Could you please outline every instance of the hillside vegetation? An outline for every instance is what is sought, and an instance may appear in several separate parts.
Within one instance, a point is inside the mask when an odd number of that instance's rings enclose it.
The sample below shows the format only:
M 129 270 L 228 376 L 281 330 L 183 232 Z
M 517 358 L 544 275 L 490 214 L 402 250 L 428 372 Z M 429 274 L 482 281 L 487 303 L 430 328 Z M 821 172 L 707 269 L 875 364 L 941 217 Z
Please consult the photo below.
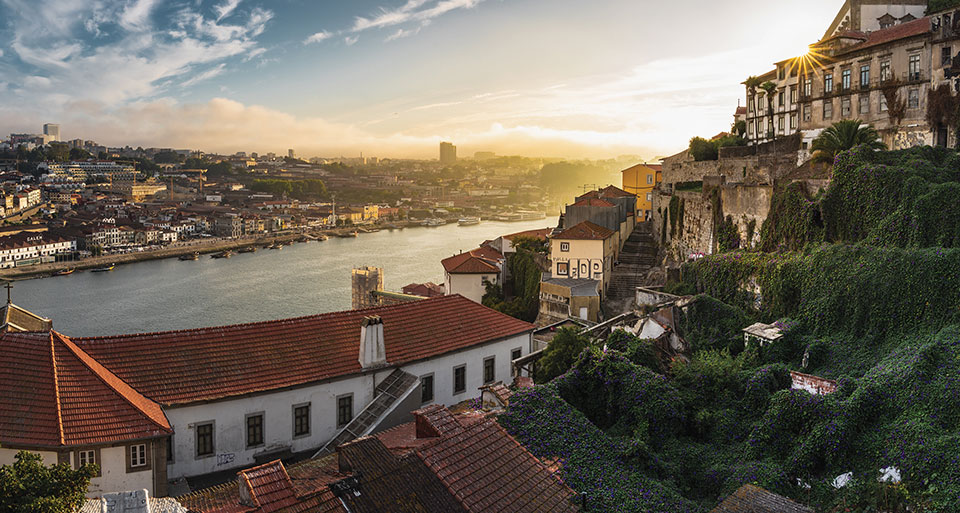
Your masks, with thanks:
M 564 479 L 579 492 L 587 493 L 590 512 L 709 511 L 718 501 L 744 483 L 753 483 L 825 511 L 960 511 L 960 247 L 956 193 L 960 161 L 954 152 L 925 148 L 905 151 L 871 153 L 855 150 L 838 156 L 833 183 L 820 198 L 787 198 L 779 208 L 779 222 L 797 221 L 789 229 L 764 227 L 765 245 L 780 252 L 727 251 L 683 266 L 683 287 L 701 294 L 683 313 L 678 326 L 695 353 L 690 363 L 674 362 L 664 371 L 629 349 L 644 342 L 611 343 L 604 352 L 598 343 L 584 351 L 571 369 L 548 384 L 516 393 L 500 422 L 540 457 L 559 458 Z M 838 391 L 825 397 L 790 390 L 789 370 L 799 370 L 838 381 Z M 757 320 L 777 323 L 787 335 L 773 345 L 744 347 L 740 329 Z M 880 470 L 893 466 L 900 471 L 901 483 L 879 482 Z M 838 490 L 832 483 L 836 477 L 852 471 L 854 480 Z

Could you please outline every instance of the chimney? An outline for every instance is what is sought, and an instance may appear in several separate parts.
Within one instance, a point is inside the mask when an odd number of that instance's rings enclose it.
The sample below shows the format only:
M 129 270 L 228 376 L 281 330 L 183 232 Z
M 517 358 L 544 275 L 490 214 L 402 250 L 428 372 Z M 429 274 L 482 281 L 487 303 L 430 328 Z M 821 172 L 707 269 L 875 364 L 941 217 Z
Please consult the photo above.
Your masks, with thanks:
M 385 346 L 384 341 L 383 320 L 378 316 L 365 316 L 361 324 L 359 355 L 359 362 L 362 368 L 380 366 L 386 364 Z

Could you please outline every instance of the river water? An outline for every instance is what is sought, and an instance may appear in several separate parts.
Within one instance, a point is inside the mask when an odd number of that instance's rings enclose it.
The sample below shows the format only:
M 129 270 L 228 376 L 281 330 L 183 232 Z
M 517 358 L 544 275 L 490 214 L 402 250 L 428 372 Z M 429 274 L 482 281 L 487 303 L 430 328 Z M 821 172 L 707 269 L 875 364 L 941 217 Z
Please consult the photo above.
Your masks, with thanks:
M 195 261 L 180 261 L 175 258 L 122 265 L 107 273 L 77 272 L 71 275 L 15 282 L 12 294 L 15 304 L 53 320 L 54 329 L 71 336 L 89 336 L 185 329 L 293 317 L 349 309 L 351 305 L 351 269 L 360 266 L 383 267 L 385 289 L 396 291 L 411 282 L 443 282 L 443 271 L 440 260 L 463 250 L 473 249 L 485 240 L 520 231 L 556 226 L 557 217 L 528 222 L 483 222 L 479 225 L 459 227 L 456 223 L 434 228 L 417 228 L 362 234 L 357 238 L 331 238 L 326 241 L 293 244 L 280 250 L 258 249 L 257 253 L 235 254 L 231 259 L 213 259 L 206 255 Z

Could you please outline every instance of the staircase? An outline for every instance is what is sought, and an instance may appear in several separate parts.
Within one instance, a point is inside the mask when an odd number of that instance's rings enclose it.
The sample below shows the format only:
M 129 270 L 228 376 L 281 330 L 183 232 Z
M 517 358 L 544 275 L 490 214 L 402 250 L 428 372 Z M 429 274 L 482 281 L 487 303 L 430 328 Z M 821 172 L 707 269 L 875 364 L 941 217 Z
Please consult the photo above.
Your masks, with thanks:
M 386 416 L 393 411 L 394 407 L 418 388 L 419 378 L 400 369 L 396 369 L 376 387 L 376 396 L 350 423 L 339 431 L 336 436 L 324 445 L 313 457 L 317 457 L 332 453 L 340 445 L 371 433 Z
M 636 287 L 641 285 L 649 270 L 656 265 L 656 258 L 657 248 L 652 235 L 646 225 L 638 225 L 624 244 L 619 259 L 619 264 L 614 267 L 604 304 L 605 317 L 609 318 L 626 310 L 630 305 L 635 296 Z

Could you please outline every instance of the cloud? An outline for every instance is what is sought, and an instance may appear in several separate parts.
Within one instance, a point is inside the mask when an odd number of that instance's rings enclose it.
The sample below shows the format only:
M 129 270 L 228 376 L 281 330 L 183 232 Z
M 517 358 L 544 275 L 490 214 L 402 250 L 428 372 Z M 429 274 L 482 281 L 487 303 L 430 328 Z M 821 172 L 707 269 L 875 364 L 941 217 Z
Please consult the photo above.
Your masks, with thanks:
M 423 25 L 410 29 L 399 29 L 394 33 L 383 40 L 386 42 L 388 42 L 403 38 L 408 37 L 415 35 L 420 32 L 424 25 Z
M 125 29 L 133 31 L 146 29 L 149 25 L 148 23 L 150 15 L 158 0 L 131 0 L 126 6 L 120 16 L 119 22 Z
M 226 67 L 226 63 L 221 63 L 213 68 L 198 74 L 180 84 L 183 87 L 188 87 L 202 81 L 210 79 L 223 73 Z
M 150 21 L 160 3 L 156 0 L 101 1 L 53 0 L 43 9 L 28 8 L 24 0 L 0 0 L 0 9 L 11 18 L 9 24 L 13 29 L 10 48 L 23 64 L 3 71 L 4 77 L 11 85 L 8 91 L 10 100 L 58 108 L 71 101 L 90 101 L 102 104 L 114 105 L 162 95 L 169 88 L 178 85 L 190 86 L 226 71 L 229 59 L 249 60 L 265 53 L 256 40 L 273 17 L 272 11 L 256 7 L 242 18 L 234 13 L 239 0 L 225 0 L 214 9 L 220 14 L 234 12 L 229 22 L 208 18 L 189 5 L 169 14 L 161 28 L 158 13 L 156 25 Z M 51 12 L 60 14 L 69 13 L 73 21 L 51 20 Z M 85 34 L 100 34 L 105 29 L 110 37 L 92 39 Z M 44 78 L 47 82 L 41 85 L 36 78 L 26 81 L 29 76 Z
M 306 38 L 303 42 L 304 45 L 321 42 L 334 36 L 335 34 L 325 31 L 320 31 Z
M 347 46 L 351 46 L 357 42 L 360 36 L 356 35 L 354 36 L 348 36 L 344 38 L 344 41 Z
M 219 22 L 223 19 L 231 14 L 237 7 L 240 4 L 241 0 L 226 0 L 221 4 L 214 6 L 214 10 L 217 14 L 216 22 Z

